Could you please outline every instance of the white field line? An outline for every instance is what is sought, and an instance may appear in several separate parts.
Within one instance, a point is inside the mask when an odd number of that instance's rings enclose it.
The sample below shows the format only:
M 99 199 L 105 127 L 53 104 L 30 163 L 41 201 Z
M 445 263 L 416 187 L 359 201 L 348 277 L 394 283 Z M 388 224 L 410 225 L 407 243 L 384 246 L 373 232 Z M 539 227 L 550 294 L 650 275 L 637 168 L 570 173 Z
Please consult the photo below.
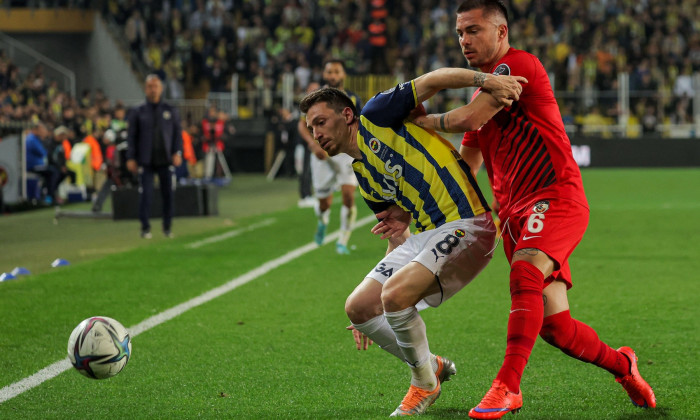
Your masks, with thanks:
M 218 235 L 214 236 L 198 241 L 190 243 L 184 246 L 187 248 L 195 249 L 200 247 L 206 245 L 217 242 L 237 236 L 242 233 L 251 231 L 261 227 L 267 226 L 272 224 L 276 221 L 273 217 L 254 224 L 244 228 L 234 230 Z
M 155 327 L 189 310 L 208 302 L 249 282 L 317 248 L 313 242 L 293 250 L 275 259 L 271 260 L 252 270 L 238 277 L 231 280 L 223 285 L 208 291 L 203 294 L 153 316 L 129 328 L 130 335 L 134 337 Z M 71 368 L 71 364 L 67 358 L 56 362 L 21 380 L 6 386 L 0 389 L 0 404 L 33 388 Z M 375 215 L 370 215 L 355 222 L 353 230 L 376 220 Z M 336 240 L 340 234 L 338 230 L 326 236 L 324 244 Z

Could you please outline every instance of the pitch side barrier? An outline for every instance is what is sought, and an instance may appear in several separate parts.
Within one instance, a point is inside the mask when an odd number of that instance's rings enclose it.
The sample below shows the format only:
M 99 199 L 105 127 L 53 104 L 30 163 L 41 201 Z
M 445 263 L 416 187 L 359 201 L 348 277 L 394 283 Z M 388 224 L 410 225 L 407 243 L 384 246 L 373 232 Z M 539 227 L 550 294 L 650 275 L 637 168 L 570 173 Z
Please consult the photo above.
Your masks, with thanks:
M 580 167 L 700 167 L 700 138 L 663 138 L 659 136 L 652 136 L 640 138 L 604 138 L 580 136 L 571 136 L 573 156 Z

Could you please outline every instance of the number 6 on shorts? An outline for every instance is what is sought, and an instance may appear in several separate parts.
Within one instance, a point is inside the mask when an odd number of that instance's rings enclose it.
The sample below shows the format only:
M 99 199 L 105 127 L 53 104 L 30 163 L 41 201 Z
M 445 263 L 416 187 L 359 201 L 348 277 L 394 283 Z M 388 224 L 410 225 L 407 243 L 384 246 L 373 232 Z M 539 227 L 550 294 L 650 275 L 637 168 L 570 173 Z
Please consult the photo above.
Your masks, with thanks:
M 539 213 L 532 213 L 528 219 L 527 228 L 530 233 L 537 233 L 541 232 L 544 227 L 543 219 L 544 220 L 546 215 Z

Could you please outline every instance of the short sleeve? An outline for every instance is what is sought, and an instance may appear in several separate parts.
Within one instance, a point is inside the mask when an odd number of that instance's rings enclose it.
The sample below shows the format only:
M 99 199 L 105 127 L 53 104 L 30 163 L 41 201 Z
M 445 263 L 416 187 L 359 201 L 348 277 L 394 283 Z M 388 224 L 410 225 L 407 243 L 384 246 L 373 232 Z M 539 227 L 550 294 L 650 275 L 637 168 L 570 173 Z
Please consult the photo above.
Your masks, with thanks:
M 412 80 L 400 84 L 386 91 L 379 93 L 369 100 L 362 109 L 361 115 L 376 125 L 384 127 L 396 127 L 401 125 L 412 109 L 416 108 L 416 99 L 415 86 Z
M 393 203 L 388 202 L 384 201 L 376 201 L 366 198 L 368 197 L 363 197 L 366 203 L 373 213 L 377 214 L 385 210 L 390 207 Z
M 478 148 L 479 147 L 478 140 L 478 131 L 474 130 L 476 131 L 471 131 L 465 132 L 461 145 L 468 147 Z
M 530 83 L 523 84 L 523 94 L 527 94 L 527 93 L 536 79 L 537 69 L 539 63 L 536 62 L 537 58 L 533 55 L 518 51 L 517 53 L 511 54 L 507 54 L 496 67 L 492 73 L 499 75 L 522 76 L 529 80 Z

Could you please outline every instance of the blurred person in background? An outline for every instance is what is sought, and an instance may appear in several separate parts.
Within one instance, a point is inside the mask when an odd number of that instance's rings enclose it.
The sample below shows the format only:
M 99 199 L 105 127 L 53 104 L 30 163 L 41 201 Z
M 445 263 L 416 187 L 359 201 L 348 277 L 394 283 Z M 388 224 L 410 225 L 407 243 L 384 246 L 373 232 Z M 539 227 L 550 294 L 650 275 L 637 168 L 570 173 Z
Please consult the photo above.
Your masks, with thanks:
M 25 142 L 26 162 L 26 170 L 37 174 L 41 176 L 43 180 L 43 190 L 45 190 L 44 200 L 46 204 L 51 204 L 55 201 L 50 187 L 54 184 L 54 174 L 49 168 L 48 163 L 48 154 L 43 142 L 48 136 L 48 131 L 45 125 L 41 122 L 36 122 L 32 124 L 30 131 L 26 136 Z
M 141 224 L 141 237 L 149 240 L 152 236 L 149 218 L 154 186 L 154 175 L 158 176 L 163 208 L 162 230 L 164 235 L 169 238 L 173 237 L 171 229 L 174 210 L 174 190 L 177 184 L 173 181 L 174 175 L 174 168 L 182 164 L 182 138 L 179 114 L 176 108 L 162 101 L 163 83 L 157 75 L 151 74 L 146 77 L 145 86 L 146 102 L 133 109 L 128 119 L 128 130 L 127 169 L 133 173 L 138 174 L 139 184 L 139 216 Z
M 201 124 L 202 148 L 205 156 L 204 161 L 204 174 L 205 178 L 212 178 L 221 173 L 217 169 L 217 154 L 222 153 L 225 148 L 224 137 L 226 129 L 226 120 L 222 119 L 216 107 L 212 105 L 208 108 L 206 116 L 202 119 Z
M 58 126 L 53 132 L 53 141 L 50 149 L 49 158 L 49 167 L 53 174 L 53 182 L 50 188 L 51 196 L 55 198 L 56 203 L 61 204 L 62 200 L 57 193 L 58 187 L 66 177 L 70 177 L 72 185 L 76 182 L 76 174 L 67 167 L 67 162 L 70 158 L 71 149 L 72 147 L 69 139 L 70 131 L 64 126 Z
M 311 163 L 312 180 L 316 197 L 318 201 L 314 208 L 317 219 L 317 226 L 314 240 L 319 246 L 323 244 L 328 224 L 330 220 L 330 209 L 335 189 L 339 184 L 343 201 L 340 213 L 340 236 L 336 244 L 336 250 L 338 254 L 349 254 L 348 242 L 351 234 L 357 211 L 354 199 L 357 182 L 352 169 L 352 158 L 346 155 L 339 155 L 331 157 L 323 150 L 313 138 L 306 125 L 306 118 L 301 118 L 299 122 L 299 133 L 306 142 L 312 152 Z M 362 101 L 356 94 L 345 89 L 344 85 L 346 74 L 343 62 L 333 58 L 324 64 L 323 79 L 327 86 L 342 90 L 351 98 L 358 112 L 362 110 Z
M 188 159 L 188 170 L 191 177 L 199 179 L 204 177 L 204 155 L 202 137 L 198 124 L 189 124 L 186 130 L 190 138 L 192 148 L 193 158 Z

